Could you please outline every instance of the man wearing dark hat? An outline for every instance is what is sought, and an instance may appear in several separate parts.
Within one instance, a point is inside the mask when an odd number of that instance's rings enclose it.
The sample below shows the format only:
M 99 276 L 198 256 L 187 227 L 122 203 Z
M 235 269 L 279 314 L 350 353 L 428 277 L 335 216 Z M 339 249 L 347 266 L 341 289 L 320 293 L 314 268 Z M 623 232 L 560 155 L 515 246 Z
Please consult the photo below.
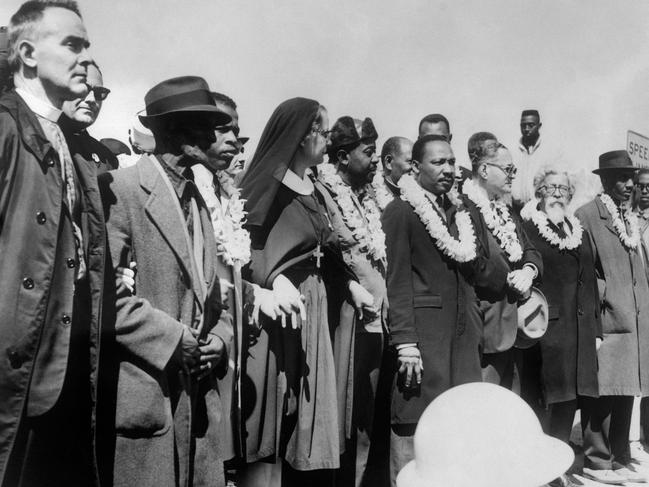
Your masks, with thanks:
M 93 62 L 88 67 L 87 83 L 89 87 L 88 94 L 83 98 L 67 101 L 63 105 L 64 116 L 59 120 L 71 152 L 76 157 L 81 157 L 96 167 L 96 171 L 98 175 L 118 168 L 118 161 L 116 156 L 104 145 L 90 135 L 87 130 L 96 121 L 104 101 L 111 91 L 103 85 L 103 76 L 97 64 Z
M 426 135 L 438 135 L 443 137 L 450 143 L 452 139 L 452 134 L 450 131 L 450 125 L 448 120 L 443 114 L 429 114 L 422 118 L 419 124 L 418 131 L 418 139 Z
M 217 109 L 206 81 L 199 77 L 185 76 L 164 81 L 150 89 L 145 96 L 146 114 L 139 118 L 155 137 L 156 149 L 152 155 L 143 155 L 134 166 L 101 175 L 100 184 L 106 213 L 110 248 L 114 266 L 128 268 L 132 261 L 136 262 L 135 295 L 118 280 L 116 308 L 116 350 L 111 355 L 118 375 L 115 418 L 115 455 L 111 467 L 115 486 L 142 486 L 222 485 L 224 481 L 220 444 L 224 431 L 221 405 L 216 386 L 217 377 L 225 371 L 232 331 L 228 323 L 220 320 L 222 300 L 216 260 L 217 246 L 209 212 L 194 182 L 194 170 L 199 166 L 214 171 L 216 167 L 207 155 L 215 139 L 215 128 L 230 121 L 230 117 Z
M 347 442 L 339 474 L 340 485 L 359 485 L 370 480 L 373 468 L 368 463 L 370 447 L 374 438 L 374 421 L 375 405 L 386 404 L 387 397 L 377 401 L 377 389 L 387 327 L 387 297 L 385 283 L 385 240 L 380 221 L 381 212 L 370 186 L 377 167 L 376 140 L 378 135 L 370 118 L 362 120 L 343 115 L 336 121 L 331 130 L 330 145 L 328 149 L 329 163 L 318 165 L 318 179 L 333 228 L 338 238 L 345 261 L 355 273 L 361 285 L 370 296 L 374 309 L 357 316 L 351 303 L 344 303 L 340 312 L 340 322 L 336 330 L 334 344 L 339 392 L 349 391 L 350 404 L 339 400 L 339 422 Z M 378 467 L 385 466 L 388 455 L 378 460 Z M 382 431 L 387 433 L 387 421 Z
M 629 445 L 629 431 L 634 396 L 649 396 L 649 289 L 643 266 L 641 239 L 636 218 L 629 205 L 635 170 L 629 156 L 625 150 L 606 152 L 599 157 L 599 168 L 592 171 L 600 177 L 604 192 L 575 212 L 591 242 L 596 258 L 596 268 L 601 304 L 601 316 L 604 339 L 598 351 L 598 377 L 600 398 L 587 398 L 582 405 L 582 425 L 584 441 L 584 476 L 605 483 L 613 483 L 646 481 L 646 477 L 635 470 L 631 460 Z
M 105 230 L 94 170 L 90 165 L 71 156 L 58 122 L 64 101 L 86 96 L 88 68 L 92 60 L 88 51 L 89 39 L 76 3 L 69 1 L 25 2 L 11 18 L 8 30 L 8 63 L 14 87 L 0 98 L 0 269 L 2 288 L 0 295 L 0 451 L 0 485 L 58 486 L 95 484 L 92 420 L 95 399 L 104 275 Z

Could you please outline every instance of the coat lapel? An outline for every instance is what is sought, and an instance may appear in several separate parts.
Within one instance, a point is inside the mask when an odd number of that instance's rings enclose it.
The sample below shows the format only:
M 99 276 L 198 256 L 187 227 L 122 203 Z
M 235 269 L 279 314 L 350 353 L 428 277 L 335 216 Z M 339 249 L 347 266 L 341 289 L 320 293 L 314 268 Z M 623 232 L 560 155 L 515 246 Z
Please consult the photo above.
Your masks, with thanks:
M 604 205 L 598 197 L 595 199 L 595 203 L 599 212 L 599 215 L 602 220 L 604 220 L 604 226 L 615 235 L 619 238 L 615 229 L 612 222 L 612 217 Z

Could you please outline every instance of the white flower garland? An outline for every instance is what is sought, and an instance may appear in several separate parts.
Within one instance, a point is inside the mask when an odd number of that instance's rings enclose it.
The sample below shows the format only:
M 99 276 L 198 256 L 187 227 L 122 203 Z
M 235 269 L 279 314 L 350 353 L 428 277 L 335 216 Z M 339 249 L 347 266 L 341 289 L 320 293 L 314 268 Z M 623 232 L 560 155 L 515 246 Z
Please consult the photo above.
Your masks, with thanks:
M 411 175 L 403 175 L 398 182 L 401 192 L 401 198 L 410 204 L 426 228 L 429 234 L 433 239 L 438 249 L 455 261 L 461 263 L 468 262 L 476 258 L 476 242 L 474 229 L 469 214 L 465 211 L 456 212 L 455 220 L 458 230 L 458 240 L 449 234 L 446 224 L 438 214 L 424 191 Z
M 365 216 L 359 212 L 353 200 L 351 187 L 345 184 L 337 173 L 334 164 L 323 164 L 318 167 L 318 177 L 322 183 L 328 186 L 337 196 L 335 200 L 341 211 L 343 220 L 352 233 L 353 237 L 359 242 L 361 249 L 366 249 L 369 255 L 376 261 L 384 261 L 386 256 L 385 245 L 385 237 L 380 220 L 381 214 L 378 205 L 371 192 L 365 190 L 365 196 L 361 202 Z
M 371 184 L 373 188 L 376 201 L 381 211 L 384 211 L 388 204 L 392 201 L 394 197 L 392 192 L 386 187 L 383 171 L 378 167 Z
M 480 211 L 487 226 L 502 248 L 507 255 L 509 261 L 513 263 L 520 261 L 523 255 L 523 251 L 516 232 L 516 226 L 509 213 L 509 210 L 505 202 L 498 200 L 493 201 L 495 209 L 490 206 L 492 202 L 488 199 L 485 191 L 478 187 L 473 180 L 469 179 L 463 183 L 463 193 L 474 202 Z
M 566 219 L 570 224 L 572 230 L 565 226 L 563 227 L 567 237 L 560 238 L 556 232 L 548 226 L 549 219 L 545 213 L 537 209 L 538 199 L 532 199 L 521 210 L 521 216 L 524 220 L 533 222 L 540 234 L 549 244 L 559 248 L 561 250 L 571 250 L 580 246 L 582 241 L 583 228 L 577 218 L 572 215 L 567 214 Z
M 251 242 L 249 232 L 242 227 L 246 222 L 244 206 L 246 200 L 240 198 L 240 189 L 235 186 L 232 176 L 224 171 L 218 171 L 216 175 L 222 188 L 229 199 L 222 213 L 218 210 L 219 205 L 212 180 L 212 173 L 203 171 L 199 167 L 198 171 L 194 171 L 196 184 L 210 212 L 217 248 L 217 255 L 222 257 L 227 266 L 232 266 L 236 264 L 242 267 L 250 261 L 251 255 Z
M 628 233 L 625 225 L 619 215 L 618 209 L 610 196 L 604 193 L 603 193 L 598 196 L 612 217 L 612 222 L 615 229 L 622 244 L 629 249 L 633 250 L 638 247 L 640 240 L 640 234 L 637 216 L 628 207 L 624 213 L 624 218 L 628 224 L 630 232 L 630 234 Z

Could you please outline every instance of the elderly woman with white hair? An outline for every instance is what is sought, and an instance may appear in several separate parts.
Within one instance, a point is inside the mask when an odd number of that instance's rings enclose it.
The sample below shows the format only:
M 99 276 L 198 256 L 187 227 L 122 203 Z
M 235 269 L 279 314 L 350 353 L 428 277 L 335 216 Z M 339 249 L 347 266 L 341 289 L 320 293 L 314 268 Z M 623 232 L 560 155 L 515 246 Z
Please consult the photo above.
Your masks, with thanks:
M 597 364 L 597 351 L 602 335 L 598 291 L 591 245 L 578 219 L 567 210 L 574 191 L 574 185 L 568 172 L 546 166 L 539 170 L 534 179 L 535 198 L 526 204 L 521 211 L 525 230 L 533 244 L 542 254 L 545 270 L 543 279 L 539 286 L 547 298 L 549 306 L 549 322 L 547 332 L 533 348 L 525 351 L 527 366 L 530 362 L 538 364 L 532 386 L 536 388 L 541 405 L 535 404 L 537 412 L 543 411 L 540 418 L 547 433 L 566 442 L 569 438 L 579 397 L 598 397 Z

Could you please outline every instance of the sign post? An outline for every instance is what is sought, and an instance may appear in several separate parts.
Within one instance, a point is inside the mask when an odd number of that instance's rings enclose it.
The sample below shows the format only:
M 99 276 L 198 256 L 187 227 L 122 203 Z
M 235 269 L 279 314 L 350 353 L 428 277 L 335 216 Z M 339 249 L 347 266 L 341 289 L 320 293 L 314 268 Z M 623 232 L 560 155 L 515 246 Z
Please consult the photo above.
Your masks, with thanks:
M 626 149 L 629 154 L 632 161 L 635 166 L 641 168 L 649 168 L 649 137 L 644 136 L 636 132 L 629 130 L 627 133 L 627 145 Z

